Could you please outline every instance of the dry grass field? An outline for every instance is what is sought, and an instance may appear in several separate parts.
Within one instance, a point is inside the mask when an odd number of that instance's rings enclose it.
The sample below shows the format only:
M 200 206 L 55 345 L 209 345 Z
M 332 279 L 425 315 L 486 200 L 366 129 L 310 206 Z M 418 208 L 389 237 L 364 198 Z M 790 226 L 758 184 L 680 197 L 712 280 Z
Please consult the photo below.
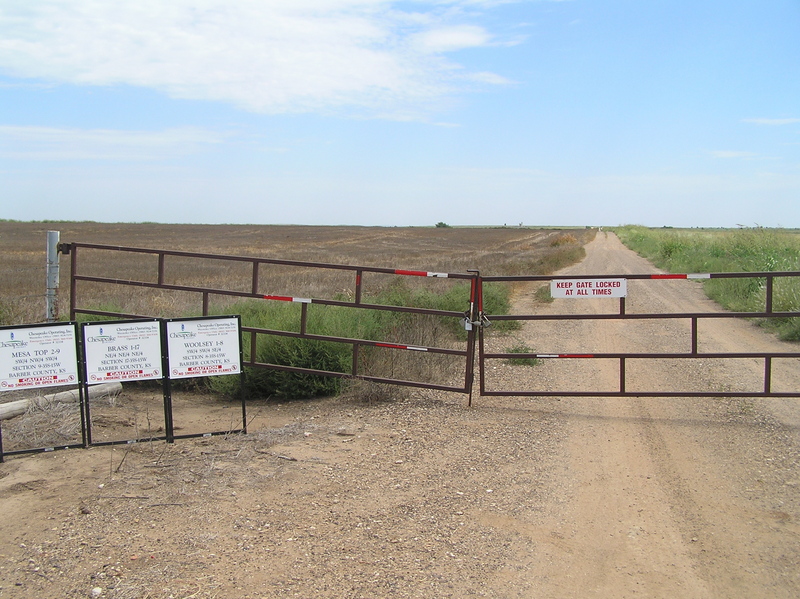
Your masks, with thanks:
M 45 250 L 47 230 L 60 231 L 61 243 L 86 243 L 311 262 L 458 273 L 477 268 L 487 275 L 548 273 L 583 257 L 583 245 L 595 235 L 590 229 L 467 228 L 351 227 L 224 225 L 171 225 L 147 223 L 132 224 L 0 222 L 0 271 L 4 283 L 0 289 L 0 325 L 42 322 L 45 315 Z M 276 266 L 261 274 L 261 285 L 268 293 L 323 298 L 349 292 L 353 285 L 351 273 Z M 129 304 L 136 299 L 136 309 L 153 316 L 183 316 L 197 308 L 196 297 L 178 293 L 168 294 L 122 288 L 110 289 L 82 287 L 82 301 L 102 305 Z M 250 266 L 242 263 L 239 268 L 216 260 L 187 260 L 171 258 L 166 272 L 170 283 L 207 286 L 219 289 L 248 290 L 250 285 Z M 130 280 L 154 281 L 158 261 L 151 255 L 115 253 L 112 261 L 107 253 L 88 252 L 81 253 L 80 272 Z M 60 316 L 69 317 L 69 257 L 61 256 Z M 368 283 L 379 287 L 386 282 L 377 276 Z

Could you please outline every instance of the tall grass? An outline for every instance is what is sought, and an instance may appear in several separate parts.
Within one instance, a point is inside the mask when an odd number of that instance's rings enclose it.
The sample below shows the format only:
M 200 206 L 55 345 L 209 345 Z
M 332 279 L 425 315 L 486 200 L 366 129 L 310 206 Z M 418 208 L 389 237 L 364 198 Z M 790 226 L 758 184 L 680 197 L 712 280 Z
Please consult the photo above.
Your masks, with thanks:
M 764 228 L 728 230 L 651 229 L 639 226 L 624 226 L 615 230 L 623 243 L 658 266 L 671 272 L 691 273 L 724 272 L 755 272 L 800 271 L 800 233 Z M 765 277 L 729 279 L 709 279 L 704 283 L 706 294 L 726 308 L 734 311 L 751 312 L 764 311 L 766 306 L 766 292 Z M 800 277 L 777 277 L 774 283 L 772 309 L 777 312 L 791 312 L 800 310 Z M 800 340 L 800 318 L 769 318 L 759 323 L 773 330 L 784 340 Z

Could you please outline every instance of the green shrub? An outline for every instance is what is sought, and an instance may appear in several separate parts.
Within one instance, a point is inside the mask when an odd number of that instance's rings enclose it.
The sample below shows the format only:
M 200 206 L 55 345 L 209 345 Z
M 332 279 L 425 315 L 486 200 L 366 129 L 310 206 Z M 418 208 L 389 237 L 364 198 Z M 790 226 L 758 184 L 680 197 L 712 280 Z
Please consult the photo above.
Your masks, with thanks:
M 350 369 L 351 357 L 350 345 L 289 337 L 268 336 L 260 335 L 257 350 L 257 360 L 264 363 L 344 373 Z M 340 388 L 341 379 L 337 377 L 319 375 L 307 373 L 268 369 L 249 369 L 246 378 L 249 392 L 257 396 L 272 396 L 285 399 L 307 398 L 337 394 Z
M 542 285 L 535 290 L 534 296 L 537 301 L 543 303 L 553 303 L 554 299 L 551 294 L 551 290 L 549 285 Z
M 517 358 L 511 358 L 507 359 L 507 363 L 512 365 L 531 366 L 535 366 L 542 363 L 541 359 L 533 357 L 521 357 Z M 535 353 L 533 349 L 521 342 L 517 342 L 513 347 L 507 348 L 505 353 L 524 354 L 528 354 Z
M 455 341 L 464 339 L 466 335 L 458 318 L 435 315 L 308 304 L 306 333 L 310 334 L 428 346 L 447 346 Z M 332 342 L 269 334 L 258 334 L 255 361 L 273 365 L 320 370 L 348 374 L 352 371 L 352 344 Z M 251 397 L 271 396 L 286 399 L 307 398 L 338 393 L 341 388 L 342 378 L 276 369 L 245 368 L 246 394 Z M 364 299 L 364 303 L 463 312 L 469 307 L 469 284 L 456 283 L 440 294 L 422 287 L 412 287 L 404 280 L 399 281 L 376 295 Z M 249 300 L 225 308 L 224 313 L 241 314 L 243 327 L 300 333 L 302 305 L 296 303 Z M 387 360 L 379 348 L 363 346 L 359 363 L 369 365 L 372 375 L 395 377 L 397 369 L 410 368 L 414 361 L 402 356 Z M 208 378 L 208 384 L 215 392 L 232 395 L 238 391 L 238 381 L 228 377 Z M 488 301 L 495 309 L 508 310 L 508 299 L 503 287 L 489 292 Z M 245 333 L 243 345 L 245 359 L 249 361 L 251 348 L 250 335 Z M 424 377 L 425 373 L 414 372 L 415 376 Z M 428 362 L 437 368 L 432 357 Z

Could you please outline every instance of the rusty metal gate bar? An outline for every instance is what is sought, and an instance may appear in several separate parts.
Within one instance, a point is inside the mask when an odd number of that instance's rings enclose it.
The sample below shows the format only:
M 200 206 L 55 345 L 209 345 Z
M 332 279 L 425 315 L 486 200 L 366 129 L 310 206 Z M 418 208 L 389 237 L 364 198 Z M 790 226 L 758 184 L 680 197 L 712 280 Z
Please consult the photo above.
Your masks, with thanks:
M 300 332 L 295 332 L 242 326 L 242 333 L 249 335 L 249 357 L 243 361 L 243 366 L 343 378 L 355 378 L 382 383 L 437 389 L 462 393 L 471 393 L 474 377 L 473 368 L 476 343 L 476 330 L 469 326 L 464 349 L 420 346 L 307 333 L 307 307 L 311 304 L 361 309 L 420 314 L 454 318 L 469 323 L 476 319 L 474 296 L 476 292 L 475 274 L 433 272 L 310 262 L 153 249 L 76 242 L 59 244 L 59 249 L 63 254 L 71 256 L 70 275 L 70 314 L 72 319 L 81 314 L 113 318 L 141 318 L 155 315 L 109 311 L 79 306 L 78 284 L 82 281 L 106 284 L 195 293 L 200 296 L 202 315 L 209 315 L 210 296 L 228 296 L 250 299 L 301 303 Z M 470 298 L 465 297 L 465 311 L 461 312 L 366 303 L 362 302 L 364 273 L 420 277 L 471 280 Z M 359 355 L 361 347 L 372 347 L 464 357 L 463 385 L 447 385 L 359 374 Z M 296 297 L 266 294 L 259 289 L 259 269 L 261 265 L 276 265 L 352 272 L 354 276 L 353 301 Z M 352 345 L 352 371 L 347 373 L 258 362 L 255 356 L 258 335 L 271 335 L 348 344 Z M 166 260 L 171 257 L 226 261 L 251 264 L 250 291 L 240 291 L 166 283 Z M 92 250 L 150 255 L 157 256 L 157 270 L 155 282 L 79 274 L 79 251 Z
M 800 312 L 777 312 L 773 310 L 774 279 L 782 277 L 800 277 L 800 271 L 769 272 L 681 274 L 570 275 L 566 276 L 513 276 L 479 277 L 477 285 L 494 282 L 546 282 L 560 280 L 616 279 L 639 280 L 739 278 L 759 278 L 765 280 L 765 307 L 763 312 L 642 313 L 626 314 L 625 297 L 619 298 L 619 312 L 615 314 L 568 314 L 540 315 L 534 314 L 500 315 L 483 314 L 481 305 L 481 318 L 493 322 L 504 321 L 627 320 L 689 319 L 691 323 L 691 346 L 689 352 L 655 353 L 513 353 L 485 352 L 484 327 L 479 328 L 479 361 L 480 394 L 484 396 L 530 396 L 545 397 L 549 396 L 602 397 L 776 397 L 793 398 L 800 397 L 800 389 L 793 392 L 774 392 L 771 387 L 773 358 L 800 358 L 800 350 L 792 352 L 698 352 L 698 321 L 702 319 L 773 318 L 800 317 Z M 763 385 L 761 392 L 701 391 L 627 391 L 626 386 L 626 359 L 659 359 L 719 358 L 724 359 L 756 358 L 764 360 Z M 564 391 L 539 389 L 491 390 L 486 388 L 487 360 L 512 358 L 551 359 L 616 359 L 619 364 L 619 389 L 615 391 Z

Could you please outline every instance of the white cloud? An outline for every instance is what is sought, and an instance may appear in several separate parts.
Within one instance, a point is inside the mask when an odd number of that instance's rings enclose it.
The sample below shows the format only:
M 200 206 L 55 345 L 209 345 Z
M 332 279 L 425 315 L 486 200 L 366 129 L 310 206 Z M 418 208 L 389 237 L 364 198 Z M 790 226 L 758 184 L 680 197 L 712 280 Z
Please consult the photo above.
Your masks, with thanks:
M 453 51 L 475 47 L 485 46 L 490 43 L 491 37 L 486 30 L 480 27 L 469 25 L 462 25 L 428 30 L 415 36 L 415 45 L 425 53 L 437 53 Z
M 743 119 L 743 122 L 758 124 L 763 125 L 785 125 L 789 124 L 800 123 L 800 118 L 752 118 L 750 119 Z
M 372 111 L 417 110 L 456 90 L 464 79 L 459 66 L 446 58 L 446 52 L 489 45 L 493 36 L 482 27 L 460 21 L 475 17 L 476 6 L 488 7 L 492 2 L 422 0 L 411 4 L 418 12 L 402 11 L 408 4 L 385 0 L 175 0 L 139 0 L 135 2 L 110 2 L 103 0 L 6 0 L 0 14 L 0 70 L 12 76 L 87 85 L 125 84 L 160 89 L 173 97 L 227 101 L 251 111 L 271 113 L 350 109 Z M 503 83 L 503 76 L 483 74 L 476 78 L 488 84 Z M 459 4 L 470 5 L 470 18 L 457 8 Z
M 154 132 L 95 129 L 91 130 L 38 127 L 0 126 L 0 156 L 11 159 L 62 160 L 154 160 L 172 156 L 184 155 L 223 141 L 226 136 L 215 132 L 192 127 L 174 128 Z

